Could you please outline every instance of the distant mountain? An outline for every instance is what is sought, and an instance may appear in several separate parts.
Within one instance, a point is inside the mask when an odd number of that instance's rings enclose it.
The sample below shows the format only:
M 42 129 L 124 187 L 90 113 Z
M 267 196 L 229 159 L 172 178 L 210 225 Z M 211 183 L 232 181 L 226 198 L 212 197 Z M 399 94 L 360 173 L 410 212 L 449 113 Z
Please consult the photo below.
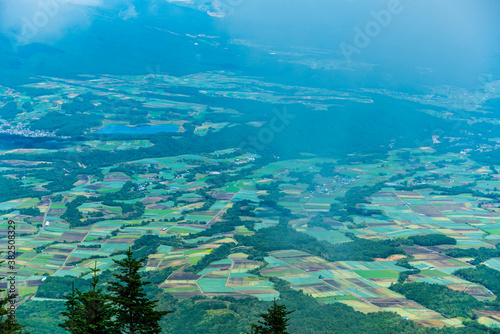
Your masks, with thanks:
M 258 76 L 270 81 L 290 85 L 345 89 L 356 89 L 360 87 L 381 88 L 414 93 L 418 88 L 415 83 L 431 86 L 436 84 L 442 76 L 396 62 L 389 62 L 377 64 L 347 63 L 337 51 L 319 49 L 284 43 L 272 46 L 259 40 L 243 40 L 233 30 L 234 21 L 224 19 L 240 6 L 244 0 L 150 0 L 134 2 L 133 11 L 136 15 L 125 15 L 126 8 L 118 15 L 116 8 L 95 8 L 86 13 L 91 23 L 88 28 L 69 32 L 63 37 L 48 44 L 31 43 L 14 49 L 8 36 L 0 35 L 0 84 L 9 85 L 25 82 L 31 77 L 42 75 L 68 78 L 81 74 L 167 74 L 179 76 L 213 70 L 227 70 L 243 75 Z
M 79 74 L 127 74 L 155 72 L 160 71 L 164 74 L 181 75 L 231 66 L 237 68 L 235 62 L 242 58 L 246 47 L 228 44 L 228 38 L 218 25 L 217 19 L 197 10 L 158 0 L 153 0 L 142 6 L 155 5 L 155 13 L 150 13 L 147 7 L 142 8 L 137 4 L 137 11 L 141 13 L 136 19 L 124 20 L 107 9 L 94 9 L 89 14 L 92 24 L 87 29 L 70 33 L 50 45 L 34 43 L 14 48 L 8 36 L 0 35 L 0 71 L 2 75 L 0 83 L 14 82 L 37 75 L 45 75 L 67 77 Z
M 152 0 L 145 2 L 135 2 L 135 9 L 139 14 L 133 18 L 125 20 L 110 9 L 93 9 L 87 14 L 92 23 L 87 29 L 74 31 L 50 44 L 34 43 L 14 48 L 8 36 L 0 35 L 0 84 L 9 85 L 26 82 L 28 78 L 40 75 L 69 78 L 81 74 L 166 74 L 179 76 L 211 70 L 228 70 L 246 75 L 256 75 L 268 78 L 269 80 L 300 85 L 316 85 L 327 86 L 344 82 L 342 75 L 320 75 L 305 65 L 291 63 L 281 56 L 272 55 L 266 50 L 247 44 L 234 41 L 227 33 L 225 23 L 220 18 L 207 15 L 207 11 L 213 14 L 213 10 L 228 9 L 229 3 L 237 4 L 239 0 L 227 0 L 225 7 L 215 2 L 197 1 L 195 2 Z

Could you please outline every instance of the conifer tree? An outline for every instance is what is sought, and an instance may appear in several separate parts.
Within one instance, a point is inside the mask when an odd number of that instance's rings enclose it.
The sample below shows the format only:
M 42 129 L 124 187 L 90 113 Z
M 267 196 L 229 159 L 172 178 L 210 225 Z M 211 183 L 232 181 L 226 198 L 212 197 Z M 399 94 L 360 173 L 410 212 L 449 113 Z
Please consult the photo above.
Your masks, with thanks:
M 13 294 L 7 296 L 0 300 L 0 334 L 18 334 L 24 333 L 22 330 L 25 326 L 20 325 L 15 318 L 10 316 L 9 311 L 9 307 L 18 295 Z M 0 290 L 1 293 L 6 290 Z
M 173 311 L 158 311 L 154 309 L 159 301 L 153 300 L 149 300 L 144 292 L 144 287 L 151 282 L 143 281 L 139 271 L 144 266 L 143 263 L 147 258 L 136 259 L 132 257 L 133 253 L 130 246 L 126 253 L 127 257 L 120 261 L 113 260 L 121 267 L 117 270 L 121 273 L 113 275 L 118 279 L 118 282 L 111 282 L 108 290 L 112 292 L 111 300 L 116 308 L 117 314 L 116 318 L 117 326 L 122 333 L 133 334 L 140 334 L 144 333 L 151 334 L 161 333 L 161 328 L 159 322 L 163 316 Z
M 65 322 L 58 325 L 71 333 L 78 333 L 79 329 L 79 324 L 83 323 L 82 315 L 80 311 L 81 311 L 81 306 L 77 299 L 77 295 L 76 290 L 74 287 L 74 283 L 72 283 L 72 291 L 70 295 L 64 297 L 67 299 L 66 304 L 66 311 L 60 313 L 68 319 Z
M 7 294 L 5 297 L 0 299 L 0 334 L 19 334 L 23 333 L 23 328 L 26 327 L 18 323 L 15 317 L 10 316 L 9 310 L 10 306 L 15 300 L 17 298 L 17 294 Z M 6 261 L 0 261 L 0 265 L 5 262 Z M 6 291 L 5 289 L 1 289 L 0 292 Z M 6 277 L 1 277 L 0 281 L 4 279 Z M 2 253 L 0 251 L 0 256 Z
M 251 334 L 290 334 L 287 331 L 289 318 L 287 316 L 295 311 L 287 311 L 286 306 L 282 305 L 278 305 L 276 299 L 274 299 L 273 304 L 267 311 L 268 312 L 260 315 L 263 319 L 259 321 L 257 325 L 253 324 Z
M 67 298 L 66 307 L 68 309 L 61 314 L 66 317 L 66 321 L 58 325 L 73 334 L 118 334 L 119 332 L 113 320 L 115 313 L 109 294 L 103 292 L 103 288 L 97 288 L 99 281 L 98 273 L 100 269 L 92 268 L 93 274 L 92 282 L 90 284 L 91 290 L 87 292 L 82 292 L 75 288 L 73 283 L 72 292 Z

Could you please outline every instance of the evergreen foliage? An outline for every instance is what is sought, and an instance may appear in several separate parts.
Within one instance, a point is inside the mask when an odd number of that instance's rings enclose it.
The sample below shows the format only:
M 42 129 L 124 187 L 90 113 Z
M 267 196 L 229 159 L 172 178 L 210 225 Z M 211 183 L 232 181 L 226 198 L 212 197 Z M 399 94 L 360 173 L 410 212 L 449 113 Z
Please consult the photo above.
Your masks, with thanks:
M 290 334 L 287 330 L 289 324 L 287 323 L 291 320 L 287 316 L 295 311 L 287 311 L 286 306 L 282 305 L 278 305 L 276 299 L 274 299 L 273 304 L 267 311 L 267 313 L 260 314 L 261 320 L 259 320 L 258 324 L 252 324 L 252 333 L 257 334 Z
M 17 320 L 10 312 L 10 307 L 15 300 L 17 296 L 16 294 L 7 294 L 6 297 L 0 299 L 0 334 L 20 334 L 24 333 L 23 328 L 26 326 L 22 326 Z M 0 277 L 0 281 L 4 279 L 6 277 Z M 4 263 L 6 261 L 0 261 L 0 264 Z M 0 292 L 6 291 L 3 288 Z
M 484 265 L 479 265 L 475 268 L 459 269 L 452 274 L 468 281 L 480 284 L 484 286 L 497 296 L 500 294 L 500 271 L 490 268 Z
M 117 327 L 122 333 L 133 334 L 148 334 L 161 333 L 161 329 L 159 322 L 163 316 L 173 311 L 155 311 L 158 301 L 148 299 L 144 290 L 145 286 L 151 282 L 143 281 L 139 271 L 144 265 L 145 258 L 138 259 L 134 258 L 130 247 L 126 253 L 126 258 L 122 260 L 113 260 L 120 266 L 118 274 L 113 274 L 119 282 L 111 282 L 108 289 L 112 294 L 110 298 L 116 310 L 116 321 Z
M 66 297 L 66 311 L 62 311 L 62 315 L 66 317 L 65 321 L 58 325 L 73 334 L 118 334 L 119 332 L 113 320 L 115 311 L 110 301 L 109 294 L 104 293 L 102 288 L 97 288 L 99 281 L 98 273 L 100 269 L 91 268 L 94 275 L 90 284 L 91 290 L 86 292 L 82 292 L 72 286 L 72 293 Z
M 416 245 L 422 246 L 426 246 L 449 245 L 456 245 L 457 243 L 456 239 L 447 236 L 443 234 L 429 234 L 427 235 L 422 235 L 412 236 L 407 239 L 409 239 L 413 241 Z

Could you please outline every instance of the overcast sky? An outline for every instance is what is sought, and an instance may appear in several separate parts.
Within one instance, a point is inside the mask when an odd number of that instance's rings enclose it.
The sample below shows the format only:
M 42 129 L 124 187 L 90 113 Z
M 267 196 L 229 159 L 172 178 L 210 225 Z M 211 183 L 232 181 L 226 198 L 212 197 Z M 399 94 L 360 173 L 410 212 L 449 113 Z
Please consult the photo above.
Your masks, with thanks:
M 445 60 L 451 66 L 473 67 L 477 70 L 486 69 L 500 57 L 500 1 L 490 0 L 393 0 L 307 0 L 247 0 L 237 7 L 229 20 L 231 21 L 230 31 L 237 36 L 275 43 L 309 45 L 342 52 L 342 46 L 356 46 L 355 39 L 359 31 L 366 33 L 367 26 L 374 29 L 374 21 L 380 20 L 380 13 L 387 13 L 391 5 L 399 4 L 390 18 L 382 21 L 387 26 L 381 26 L 379 31 L 375 30 L 367 45 L 357 49 L 362 52 L 353 54 L 353 59 L 363 61 L 397 61 L 402 58 L 416 63 L 420 62 L 429 66 L 441 64 Z
M 208 10 L 232 8 L 232 15 L 219 19 L 221 25 L 233 38 L 250 39 L 260 43 L 270 43 L 288 46 L 304 46 L 329 50 L 338 58 L 348 57 L 355 61 L 386 65 L 402 63 L 432 71 L 439 69 L 444 73 L 452 71 L 462 71 L 466 77 L 499 69 L 500 49 L 500 1 L 494 0 L 213 0 Z M 37 42 L 50 44 L 75 29 L 87 29 L 92 23 L 89 11 L 104 8 L 120 19 L 129 20 L 137 17 L 146 18 L 150 13 L 136 10 L 149 0 L 0 0 L 0 28 L 3 33 L 21 40 L 21 44 Z M 198 6 L 210 1 L 194 0 Z M 207 5 L 202 8 L 207 12 Z M 32 34 L 34 28 L 37 34 Z
M 138 14 L 134 12 L 133 0 L 22 0 L 0 0 L 0 28 L 2 33 L 7 35 L 12 38 L 20 39 L 20 45 L 36 42 L 41 43 L 51 43 L 58 40 L 74 29 L 84 29 L 90 26 L 92 22 L 89 16 L 89 10 L 103 8 L 109 9 L 114 7 L 116 15 L 126 19 Z

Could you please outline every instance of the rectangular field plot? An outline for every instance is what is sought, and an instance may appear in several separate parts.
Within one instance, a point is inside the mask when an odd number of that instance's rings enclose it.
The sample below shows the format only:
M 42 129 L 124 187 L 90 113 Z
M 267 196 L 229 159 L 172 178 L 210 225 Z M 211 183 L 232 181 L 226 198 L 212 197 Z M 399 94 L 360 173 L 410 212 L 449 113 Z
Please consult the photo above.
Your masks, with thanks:
M 397 279 L 399 275 L 398 272 L 389 270 L 356 270 L 355 273 L 356 273 L 362 277 L 367 278 L 386 278 Z
M 201 289 L 204 293 L 234 293 L 234 290 L 230 289 L 225 286 L 226 282 L 226 279 L 210 278 L 203 278 L 198 281 L 198 283 Z
M 127 250 L 132 244 L 133 243 L 121 244 L 117 243 L 113 243 L 111 244 L 106 244 L 102 246 L 101 251 L 101 252 L 106 253 L 112 253 L 116 251 Z
M 189 234 L 194 234 L 203 231 L 203 230 L 204 229 L 190 226 L 176 226 L 169 229 L 169 233 Z

